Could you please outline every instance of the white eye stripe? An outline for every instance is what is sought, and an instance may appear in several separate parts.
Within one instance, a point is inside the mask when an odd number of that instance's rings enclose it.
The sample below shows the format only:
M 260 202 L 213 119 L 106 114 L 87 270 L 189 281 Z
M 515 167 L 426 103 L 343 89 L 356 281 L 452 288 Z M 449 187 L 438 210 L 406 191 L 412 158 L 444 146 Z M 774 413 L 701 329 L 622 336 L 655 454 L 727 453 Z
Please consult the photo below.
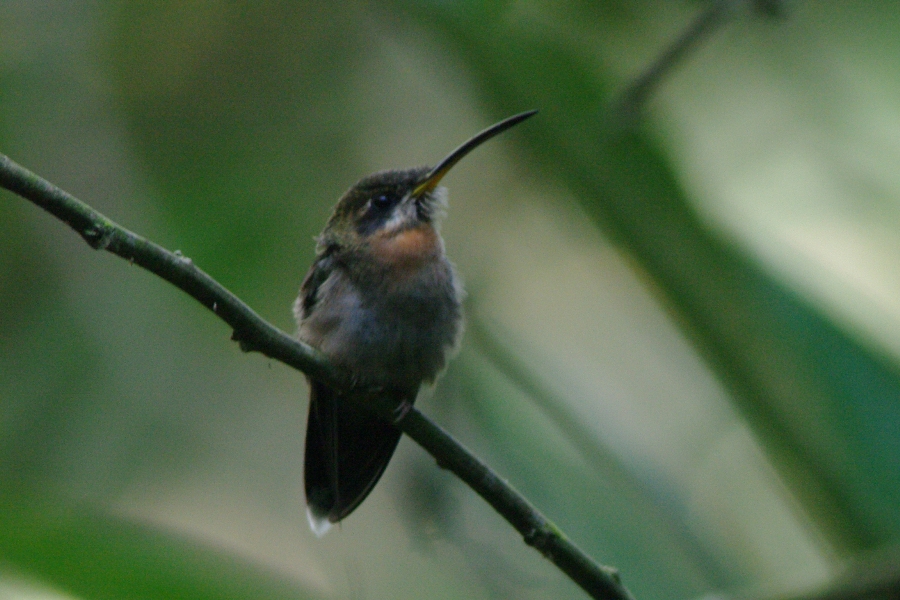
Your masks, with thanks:
M 409 224 L 416 219 L 415 210 L 414 205 L 408 203 L 402 205 L 393 211 L 388 219 L 382 226 L 383 230 L 389 232 L 401 229 Z

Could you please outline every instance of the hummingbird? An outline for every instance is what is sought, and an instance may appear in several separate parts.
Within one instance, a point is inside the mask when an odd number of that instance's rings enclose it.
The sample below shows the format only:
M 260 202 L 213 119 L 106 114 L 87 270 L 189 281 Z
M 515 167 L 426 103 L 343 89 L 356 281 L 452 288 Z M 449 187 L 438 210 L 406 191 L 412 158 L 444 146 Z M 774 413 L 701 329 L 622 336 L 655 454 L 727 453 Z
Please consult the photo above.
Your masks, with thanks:
M 390 397 L 400 409 L 411 407 L 423 385 L 432 385 L 459 346 L 463 325 L 463 288 L 454 267 L 447 257 L 439 226 L 447 208 L 447 191 L 439 183 L 454 165 L 481 144 L 537 113 L 530 110 L 510 117 L 476 134 L 433 167 L 381 171 L 361 179 L 339 199 L 322 233 L 317 238 L 316 257 L 303 282 L 294 307 L 299 339 L 316 348 L 351 375 L 355 389 L 371 397 Z M 310 393 L 304 463 L 304 479 L 308 521 L 314 533 L 320 537 L 355 510 L 373 489 L 394 453 L 402 433 L 391 423 L 347 404 L 345 393 L 309 377 Z

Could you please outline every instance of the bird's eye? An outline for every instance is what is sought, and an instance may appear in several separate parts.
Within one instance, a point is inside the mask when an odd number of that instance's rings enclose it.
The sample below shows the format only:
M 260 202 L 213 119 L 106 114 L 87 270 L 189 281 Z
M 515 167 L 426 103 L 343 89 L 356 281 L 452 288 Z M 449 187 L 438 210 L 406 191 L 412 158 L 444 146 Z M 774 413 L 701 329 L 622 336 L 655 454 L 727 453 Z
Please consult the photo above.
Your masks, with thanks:
M 394 197 L 386 194 L 381 194 L 372 198 L 371 201 L 372 206 L 379 209 L 385 209 L 391 207 L 395 202 Z

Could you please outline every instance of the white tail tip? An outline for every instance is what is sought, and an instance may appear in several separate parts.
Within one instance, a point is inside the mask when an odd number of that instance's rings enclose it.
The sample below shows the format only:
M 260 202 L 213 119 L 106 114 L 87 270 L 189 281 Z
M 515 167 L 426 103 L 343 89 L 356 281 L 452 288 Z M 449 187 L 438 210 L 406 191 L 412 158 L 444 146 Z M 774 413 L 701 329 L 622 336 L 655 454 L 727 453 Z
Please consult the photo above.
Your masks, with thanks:
M 307 507 L 307 518 L 312 531 L 316 536 L 316 537 L 321 539 L 331 528 L 332 524 L 326 517 L 318 517 L 312 513 L 309 507 Z

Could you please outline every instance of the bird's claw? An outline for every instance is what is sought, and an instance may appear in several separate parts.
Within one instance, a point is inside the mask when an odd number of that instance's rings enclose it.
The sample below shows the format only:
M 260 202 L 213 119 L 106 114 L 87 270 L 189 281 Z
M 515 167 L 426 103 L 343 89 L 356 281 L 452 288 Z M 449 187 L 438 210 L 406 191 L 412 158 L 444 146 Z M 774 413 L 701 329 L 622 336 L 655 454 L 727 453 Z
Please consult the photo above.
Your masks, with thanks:
M 398 424 L 403 421 L 413 407 L 412 403 L 404 399 L 393 409 L 392 414 L 392 419 L 394 424 Z

